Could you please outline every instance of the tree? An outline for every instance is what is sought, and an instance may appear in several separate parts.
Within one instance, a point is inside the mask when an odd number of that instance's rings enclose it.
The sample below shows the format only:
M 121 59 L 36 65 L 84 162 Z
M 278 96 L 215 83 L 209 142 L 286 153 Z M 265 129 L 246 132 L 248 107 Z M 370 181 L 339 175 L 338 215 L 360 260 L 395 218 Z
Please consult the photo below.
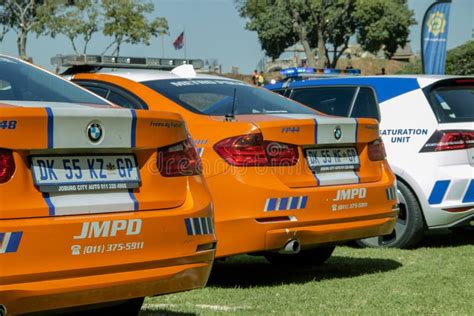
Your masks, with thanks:
M 154 7 L 153 3 L 143 3 L 138 0 L 102 0 L 102 8 L 104 12 L 104 27 L 103 31 L 105 35 L 114 37 L 113 42 L 102 53 L 106 53 L 111 47 L 115 45 L 112 55 L 119 55 L 121 44 L 126 43 L 137 44 L 142 43 L 149 46 L 151 38 L 164 34 L 168 31 L 168 24 L 166 18 L 159 17 L 149 21 L 145 15 L 154 11 Z
M 38 36 L 44 32 L 45 28 L 43 23 L 42 14 L 46 14 L 50 15 L 51 13 L 43 9 L 45 0 L 0 0 L 0 22 L 2 25 L 2 31 L 0 39 L 2 40 L 4 35 L 11 29 L 17 33 L 17 41 L 18 51 L 20 58 L 25 59 L 27 58 L 26 49 L 27 37 L 30 32 L 36 33 Z
M 446 74 L 459 75 L 474 75 L 474 40 L 470 40 L 460 46 L 459 46 L 448 51 L 447 55 L 446 66 Z
M 323 67 L 327 66 L 336 67 L 337 62 L 349 45 L 349 39 L 355 35 L 364 49 L 374 53 L 383 48 L 387 56 L 392 56 L 398 46 L 404 46 L 407 42 L 409 26 L 415 24 L 413 13 L 408 8 L 405 0 L 236 0 L 236 4 L 241 16 L 249 19 L 245 28 L 257 32 L 260 42 L 267 55 L 276 59 L 286 48 L 297 43 L 301 43 L 307 57 L 307 62 L 309 66 Z M 313 51 L 317 51 L 317 62 Z M 273 29 L 277 26 L 278 30 Z
M 63 34 L 68 38 L 72 45 L 74 51 L 77 55 L 79 52 L 76 41 L 77 37 L 82 37 L 84 44 L 82 51 L 83 54 L 86 54 L 88 45 L 94 33 L 100 30 L 101 17 L 97 3 L 97 0 L 47 0 L 47 6 L 43 6 L 42 10 L 52 12 L 52 7 L 56 8 L 55 14 L 51 16 L 42 13 L 43 22 L 47 29 L 45 33 L 53 37 L 53 38 L 59 34 Z
M 358 4 L 354 13 L 358 22 L 357 33 L 357 41 L 361 44 L 362 48 L 372 53 L 375 53 L 382 49 L 388 58 L 392 57 L 399 47 L 403 47 L 408 43 L 409 29 L 410 26 L 416 24 L 416 20 L 413 17 L 413 12 L 408 9 L 407 0 L 358 0 Z

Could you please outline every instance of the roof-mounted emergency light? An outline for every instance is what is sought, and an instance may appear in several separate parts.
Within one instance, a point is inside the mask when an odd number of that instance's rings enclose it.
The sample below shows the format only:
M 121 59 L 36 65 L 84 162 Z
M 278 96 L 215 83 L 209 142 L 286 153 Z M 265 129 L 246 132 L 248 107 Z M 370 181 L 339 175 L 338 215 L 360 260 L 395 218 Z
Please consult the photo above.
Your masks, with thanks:
M 197 59 L 179 59 L 165 58 L 143 57 L 130 57 L 95 55 L 57 55 L 51 59 L 51 64 L 63 67 L 69 67 L 86 66 L 108 68 L 130 68 L 151 69 L 170 70 L 178 66 L 188 64 L 192 65 L 195 69 L 201 69 L 204 65 L 203 60 Z
M 291 67 L 293 68 L 288 68 L 280 70 L 280 74 L 286 77 L 297 77 L 303 74 L 326 75 L 361 75 L 361 69 L 340 69 L 328 68 L 318 69 L 310 67 Z

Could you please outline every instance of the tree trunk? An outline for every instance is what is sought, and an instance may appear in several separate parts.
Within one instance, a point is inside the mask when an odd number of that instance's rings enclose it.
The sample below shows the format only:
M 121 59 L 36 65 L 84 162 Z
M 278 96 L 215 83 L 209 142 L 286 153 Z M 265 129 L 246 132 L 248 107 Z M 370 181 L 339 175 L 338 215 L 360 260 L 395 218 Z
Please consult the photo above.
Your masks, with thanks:
M 318 28 L 318 39 L 317 44 L 318 58 L 317 67 L 320 68 L 325 68 L 327 65 L 327 49 L 326 49 L 324 37 L 323 32 L 321 28 Z
M 316 65 L 316 59 L 314 54 L 309 44 L 307 37 L 307 33 L 306 29 L 302 20 L 296 8 L 290 5 L 290 8 L 292 12 L 293 18 L 293 29 L 298 33 L 300 41 L 303 46 L 307 60 L 306 61 L 306 65 L 311 67 L 315 67 Z
M 316 67 L 317 65 L 317 63 L 315 55 L 311 49 L 311 48 L 307 39 L 305 38 L 300 40 L 303 46 L 307 59 L 307 63 L 306 61 L 307 66 L 312 67 Z
M 18 52 L 21 59 L 26 60 L 27 60 L 26 50 L 27 34 L 26 30 L 20 27 L 18 31 L 17 44 L 18 48 Z

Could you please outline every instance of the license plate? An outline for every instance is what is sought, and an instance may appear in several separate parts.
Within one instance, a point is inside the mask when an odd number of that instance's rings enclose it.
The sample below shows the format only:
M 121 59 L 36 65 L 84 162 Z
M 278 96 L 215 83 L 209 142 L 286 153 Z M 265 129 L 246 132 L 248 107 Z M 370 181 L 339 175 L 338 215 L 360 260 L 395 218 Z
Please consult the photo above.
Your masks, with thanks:
M 357 151 L 354 147 L 344 147 L 342 148 L 334 148 L 306 149 L 306 158 L 309 166 L 312 170 L 317 171 L 333 171 L 354 170 L 360 167 L 360 163 Z
M 140 178 L 135 158 L 133 155 L 104 155 L 100 156 L 38 156 L 32 157 L 32 163 L 31 167 L 35 184 L 43 192 L 66 192 L 99 191 L 125 189 L 129 189 L 138 187 L 140 183 Z

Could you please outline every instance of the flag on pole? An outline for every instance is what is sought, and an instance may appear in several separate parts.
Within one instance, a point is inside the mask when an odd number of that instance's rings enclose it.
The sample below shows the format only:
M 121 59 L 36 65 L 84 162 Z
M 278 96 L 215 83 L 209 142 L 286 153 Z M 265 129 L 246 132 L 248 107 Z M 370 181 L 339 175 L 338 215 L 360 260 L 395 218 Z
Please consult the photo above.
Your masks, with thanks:
M 450 10 L 451 0 L 438 0 L 429 7 L 425 13 L 422 24 L 421 47 L 423 71 L 424 74 L 444 74 L 445 72 L 446 51 L 448 30 L 449 12 Z
M 185 31 L 181 32 L 179 36 L 177 37 L 173 43 L 173 45 L 176 51 L 177 50 L 182 49 L 184 45 L 184 32 Z

